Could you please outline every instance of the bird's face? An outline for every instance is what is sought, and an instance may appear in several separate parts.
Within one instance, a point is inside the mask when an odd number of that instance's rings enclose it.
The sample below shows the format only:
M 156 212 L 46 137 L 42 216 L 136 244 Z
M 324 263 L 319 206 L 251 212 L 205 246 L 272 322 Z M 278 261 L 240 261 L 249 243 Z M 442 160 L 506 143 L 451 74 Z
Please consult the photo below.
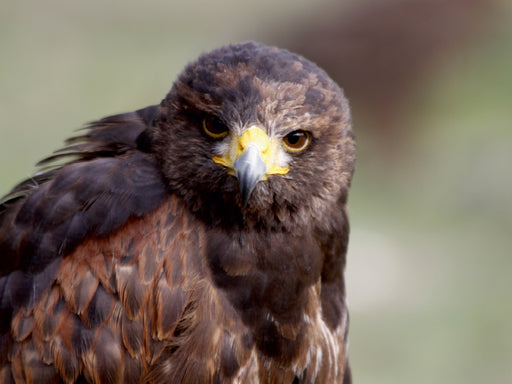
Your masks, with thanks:
M 278 226 L 284 222 L 295 222 L 321 215 L 321 207 L 332 207 L 345 197 L 353 169 L 354 153 L 348 106 L 341 90 L 325 73 L 303 58 L 288 52 L 251 43 L 221 48 L 203 56 L 186 68 L 167 97 L 162 103 L 165 118 L 157 125 L 156 150 L 172 189 L 176 191 L 184 191 L 183 196 L 193 211 L 208 207 L 208 221 L 215 223 L 223 220 L 244 222 L 249 216 L 262 225 Z M 209 201 L 204 202 L 204 196 L 209 196 Z
M 214 162 L 228 168 L 228 174 L 235 176 L 238 179 L 240 192 L 243 204 L 246 205 L 253 190 L 258 182 L 268 180 L 269 175 L 283 175 L 287 174 L 289 170 L 283 149 L 284 143 L 291 141 L 288 137 L 281 143 L 279 139 L 269 137 L 264 127 L 255 124 L 243 130 L 241 134 L 233 132 L 230 136 L 227 127 L 221 128 L 223 133 L 230 138 L 217 146 L 216 151 L 220 155 L 211 157 Z M 212 131 L 207 128 L 213 118 L 209 117 L 204 120 L 204 129 L 207 134 L 212 135 Z M 309 136 L 306 132 L 298 131 L 294 135 L 299 136 L 300 133 L 304 138 L 303 148 L 306 148 Z

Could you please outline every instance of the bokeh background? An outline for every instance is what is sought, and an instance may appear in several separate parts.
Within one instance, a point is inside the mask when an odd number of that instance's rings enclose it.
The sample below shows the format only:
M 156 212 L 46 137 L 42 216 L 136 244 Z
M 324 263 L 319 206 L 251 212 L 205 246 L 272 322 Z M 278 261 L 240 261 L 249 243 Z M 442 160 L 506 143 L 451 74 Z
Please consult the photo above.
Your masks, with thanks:
M 323 66 L 343 87 L 352 104 L 354 127 L 358 142 L 358 164 L 350 196 L 351 236 L 347 272 L 351 322 L 351 359 L 355 384 L 391 383 L 512 383 L 512 3 L 508 0 L 335 0 L 183 1 L 130 1 L 0 0 L 0 194 L 6 194 L 14 184 L 32 174 L 36 162 L 61 146 L 62 142 L 86 121 L 160 102 L 185 64 L 202 52 L 229 42 L 255 40 L 295 50 Z

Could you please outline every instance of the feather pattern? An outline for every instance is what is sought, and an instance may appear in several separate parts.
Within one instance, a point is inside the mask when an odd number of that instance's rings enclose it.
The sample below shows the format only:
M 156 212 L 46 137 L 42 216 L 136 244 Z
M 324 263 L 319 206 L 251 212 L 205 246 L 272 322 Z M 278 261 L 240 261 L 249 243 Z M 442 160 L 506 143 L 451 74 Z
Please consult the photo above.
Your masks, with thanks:
M 343 275 L 349 230 L 345 204 L 353 168 L 354 152 L 348 105 L 341 90 L 318 68 L 298 55 L 252 43 L 224 47 L 204 55 L 186 68 L 163 103 L 129 113 L 108 117 L 93 123 L 66 143 L 66 147 L 39 163 L 42 171 L 17 186 L 0 202 L 0 383 L 31 383 L 351 383 L 347 354 L 348 319 Z M 211 160 L 220 147 L 200 130 L 203 117 L 212 114 L 228 124 L 231 134 L 238 134 L 252 124 L 260 124 L 270 136 L 283 138 L 293 127 L 308 128 L 313 141 L 305 153 L 280 157 L 289 163 L 290 172 L 258 183 L 246 205 L 242 203 L 236 178 Z

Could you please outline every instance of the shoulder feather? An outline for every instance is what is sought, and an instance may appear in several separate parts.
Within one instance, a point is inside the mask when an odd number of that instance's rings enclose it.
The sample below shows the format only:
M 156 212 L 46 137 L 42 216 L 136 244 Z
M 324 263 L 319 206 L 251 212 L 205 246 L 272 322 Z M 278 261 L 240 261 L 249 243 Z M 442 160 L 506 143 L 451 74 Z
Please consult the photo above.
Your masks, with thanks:
M 148 129 L 158 116 L 159 106 L 152 106 L 135 112 L 111 116 L 90 124 L 84 134 L 67 140 L 67 146 L 38 164 L 43 168 L 35 176 L 18 184 L 0 203 L 0 275 L 5 275 L 15 270 L 21 270 L 30 274 L 39 272 L 54 260 L 68 254 L 88 235 L 106 235 L 117 229 L 131 217 L 139 217 L 151 211 L 164 201 L 166 194 L 165 184 L 148 145 Z

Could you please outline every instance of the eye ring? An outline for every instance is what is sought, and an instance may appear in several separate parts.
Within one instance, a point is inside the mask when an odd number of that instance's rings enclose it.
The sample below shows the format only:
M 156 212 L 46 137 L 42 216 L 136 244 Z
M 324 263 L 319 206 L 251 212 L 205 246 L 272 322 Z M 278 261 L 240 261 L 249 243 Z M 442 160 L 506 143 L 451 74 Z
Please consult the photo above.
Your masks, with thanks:
M 223 138 L 228 135 L 229 130 L 222 120 L 214 116 L 208 116 L 203 119 L 202 123 L 203 131 L 209 136 L 215 139 L 219 139 Z
M 305 150 L 310 143 L 311 139 L 311 135 L 310 132 L 302 130 L 297 130 L 292 132 L 291 132 L 283 138 L 283 146 L 288 152 L 293 153 L 297 153 Z

